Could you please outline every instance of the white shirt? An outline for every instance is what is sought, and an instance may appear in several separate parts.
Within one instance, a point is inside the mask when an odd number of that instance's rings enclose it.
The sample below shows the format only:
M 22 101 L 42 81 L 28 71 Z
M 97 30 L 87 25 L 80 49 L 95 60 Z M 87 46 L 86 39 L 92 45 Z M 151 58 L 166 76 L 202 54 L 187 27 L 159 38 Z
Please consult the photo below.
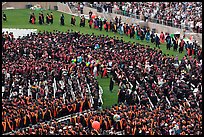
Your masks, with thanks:
M 194 28 L 194 21 L 190 21 L 189 24 L 190 22 L 190 27 L 193 28 Z

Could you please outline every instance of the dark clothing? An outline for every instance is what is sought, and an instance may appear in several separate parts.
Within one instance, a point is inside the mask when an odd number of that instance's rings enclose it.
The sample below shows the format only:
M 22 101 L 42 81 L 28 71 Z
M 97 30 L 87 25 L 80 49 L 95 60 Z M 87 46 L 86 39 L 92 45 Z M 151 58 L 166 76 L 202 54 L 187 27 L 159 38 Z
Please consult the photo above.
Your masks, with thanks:
M 45 15 L 41 14 L 42 18 L 42 22 L 44 25 L 44 16 Z
M 89 18 L 91 19 L 93 12 L 91 10 L 89 13 Z
M 160 38 L 157 36 L 155 37 L 156 47 L 158 46 L 160 49 L 159 44 L 160 46 Z
M 51 14 L 50 17 L 50 23 L 53 24 L 53 14 Z
M 3 15 L 3 20 L 6 21 L 7 21 L 7 17 L 5 13 Z
M 42 25 L 42 17 L 43 16 L 39 15 L 39 24 Z
M 46 18 L 46 23 L 49 24 L 50 22 L 49 15 L 47 15 Z
M 111 92 L 112 92 L 114 84 L 113 78 L 110 78 L 110 83 L 109 88 Z
M 64 16 L 62 15 L 60 19 L 60 24 L 63 25 L 64 25 Z
M 85 27 L 85 18 L 82 17 L 80 21 L 80 27 L 83 26 L 81 27 Z
M 101 19 L 99 22 L 99 28 L 101 32 L 102 30 L 102 26 L 103 24 Z
M 71 19 L 71 24 L 74 25 L 75 25 L 76 20 L 73 16 Z
M 170 51 L 171 45 L 171 37 L 169 35 L 166 37 L 167 47 L 167 51 L 169 49 Z

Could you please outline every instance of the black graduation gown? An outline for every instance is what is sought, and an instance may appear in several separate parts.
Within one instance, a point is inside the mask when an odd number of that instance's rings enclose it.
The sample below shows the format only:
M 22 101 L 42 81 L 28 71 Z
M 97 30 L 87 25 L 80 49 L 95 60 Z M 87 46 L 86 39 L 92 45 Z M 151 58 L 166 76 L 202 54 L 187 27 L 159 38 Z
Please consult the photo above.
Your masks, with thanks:
M 39 24 L 42 25 L 42 17 L 43 16 L 39 15 Z
M 61 25 L 64 25 L 64 16 L 61 16 L 60 21 L 61 21 Z
M 112 92 L 114 84 L 113 78 L 110 78 L 110 81 L 109 90 Z
M 48 25 L 50 21 L 49 20 L 49 15 L 47 15 L 46 18 L 46 22 Z
M 41 14 L 42 18 L 42 23 L 44 23 L 44 16 L 45 15 Z

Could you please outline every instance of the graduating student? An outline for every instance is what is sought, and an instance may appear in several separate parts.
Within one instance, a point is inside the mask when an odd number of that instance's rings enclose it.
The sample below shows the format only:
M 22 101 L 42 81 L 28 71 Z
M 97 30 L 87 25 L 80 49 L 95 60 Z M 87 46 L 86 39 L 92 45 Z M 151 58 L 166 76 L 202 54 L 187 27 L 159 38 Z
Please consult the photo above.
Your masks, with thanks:
M 160 40 L 157 34 L 156 35 L 155 40 L 156 44 L 157 45 L 155 46 L 160 48 L 159 44 L 160 46 Z
M 53 13 L 51 11 L 50 18 L 50 23 L 53 24 Z
M 167 50 L 170 50 L 171 46 L 171 36 L 170 38 L 169 33 L 166 38 L 167 46 Z
M 99 28 L 101 32 L 102 30 L 103 23 L 101 19 L 99 21 Z
M 151 43 L 154 43 L 155 41 L 155 35 L 153 31 L 150 36 L 151 40 Z
M 176 37 L 173 43 L 174 43 L 174 51 L 177 51 L 178 45 L 178 38 Z
M 163 43 L 165 42 L 165 37 L 163 32 L 161 32 L 160 37 L 160 42 Z
M 74 16 L 75 15 L 72 15 L 71 20 L 71 25 L 75 25 L 76 20 Z
M 46 19 L 46 24 L 49 24 L 50 22 L 50 18 L 48 13 L 47 12 Z
M 89 19 L 91 19 L 93 13 L 90 9 L 89 15 Z
M 42 15 L 43 14 L 39 13 L 39 24 L 42 25 Z
M 7 21 L 7 17 L 5 13 L 3 11 L 3 21 Z
M 81 26 L 84 27 L 85 27 L 85 20 L 84 16 L 81 16 L 80 24 L 80 28 Z
M 184 48 L 185 43 L 186 42 L 182 39 L 180 43 L 179 44 L 179 53 L 182 53 Z
M 34 13 L 32 13 L 31 23 L 34 24 L 35 24 L 35 20 L 36 20 Z
M 44 15 L 42 11 L 41 10 L 42 22 L 44 25 Z
M 146 41 L 149 42 L 150 40 L 150 32 L 151 31 L 147 30 L 146 35 Z
M 64 15 L 62 13 L 60 20 L 60 25 L 63 25 L 64 27 Z
M 109 88 L 110 92 L 112 92 L 114 84 L 114 82 L 113 77 L 110 78 L 110 83 Z
M 82 19 L 83 22 L 82 24 L 84 28 L 85 26 L 85 18 L 83 14 L 82 18 L 83 16 L 83 21 Z

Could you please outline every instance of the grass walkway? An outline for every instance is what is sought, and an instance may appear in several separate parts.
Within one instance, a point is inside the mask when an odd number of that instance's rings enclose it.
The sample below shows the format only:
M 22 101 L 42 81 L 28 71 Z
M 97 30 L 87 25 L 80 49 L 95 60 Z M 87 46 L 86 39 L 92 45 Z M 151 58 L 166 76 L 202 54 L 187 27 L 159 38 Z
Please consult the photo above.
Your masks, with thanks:
M 57 11 L 51 10 L 43 11 L 45 18 L 47 13 L 53 12 L 54 18 L 54 23 L 51 25 L 39 25 L 38 23 L 38 19 L 39 11 L 31 11 L 33 10 L 27 9 L 13 9 L 9 10 L 3 10 L 7 16 L 8 21 L 6 22 L 2 22 L 2 28 L 17 28 L 32 29 L 36 29 L 39 31 L 45 31 L 43 30 L 50 31 L 57 30 L 65 32 L 69 29 L 75 31 L 79 31 L 82 33 L 86 34 L 90 34 L 94 33 L 95 35 L 99 35 L 104 34 L 105 36 L 107 35 L 113 37 L 113 36 L 121 38 L 122 36 L 124 41 L 129 42 L 136 42 L 141 44 L 148 45 L 153 48 L 155 45 L 151 43 L 147 43 L 146 41 L 137 40 L 135 39 L 131 39 L 127 36 L 125 35 L 115 34 L 112 32 L 107 32 L 104 30 L 100 31 L 95 29 L 90 29 L 88 25 L 88 22 L 86 20 L 86 26 L 84 27 L 79 27 L 79 23 L 80 19 L 79 17 L 76 17 L 76 26 L 72 26 L 70 25 L 71 19 L 71 15 L 67 14 L 64 14 L 65 20 L 65 26 L 60 26 L 60 17 L 62 13 Z M 104 93 L 103 94 L 103 103 L 104 101 L 103 107 L 109 107 L 117 103 L 117 96 L 118 86 L 114 86 L 114 88 L 113 93 L 110 93 L 109 88 L 109 86 L 110 78 L 98 78 L 99 83 L 103 89 Z M 180 54 L 177 52 L 173 52 L 173 51 L 172 47 L 171 50 L 166 50 L 166 44 L 161 44 L 160 46 L 163 53 L 166 54 L 173 55 L 176 56 L 177 54 L 180 60 L 184 55 L 184 53 Z M 36 24 L 30 24 L 29 22 L 30 12 L 34 12 L 36 17 Z

